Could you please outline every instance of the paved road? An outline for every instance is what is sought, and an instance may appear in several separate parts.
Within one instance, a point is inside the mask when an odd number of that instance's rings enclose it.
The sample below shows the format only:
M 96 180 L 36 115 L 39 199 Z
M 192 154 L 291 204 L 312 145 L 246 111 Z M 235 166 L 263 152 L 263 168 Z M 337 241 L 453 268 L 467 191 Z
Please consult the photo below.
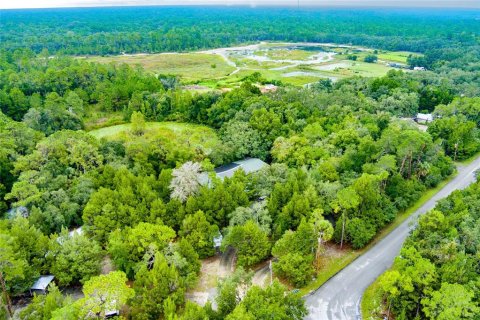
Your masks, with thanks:
M 449 195 L 452 191 L 465 188 L 475 180 L 475 171 L 480 168 L 480 156 L 470 164 L 459 167 L 457 176 L 420 208 L 408 219 L 368 251 L 328 281 L 314 293 L 305 298 L 309 313 L 306 319 L 337 320 L 361 319 L 360 312 L 360 300 L 365 289 L 379 276 L 392 265 L 394 259 L 398 254 L 405 239 L 412 228 L 418 216 L 434 208 L 437 201 Z

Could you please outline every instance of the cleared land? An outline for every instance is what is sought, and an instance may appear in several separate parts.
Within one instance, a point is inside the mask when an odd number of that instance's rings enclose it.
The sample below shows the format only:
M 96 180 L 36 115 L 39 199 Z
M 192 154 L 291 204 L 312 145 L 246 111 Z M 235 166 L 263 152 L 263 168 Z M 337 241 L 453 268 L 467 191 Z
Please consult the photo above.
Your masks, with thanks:
M 179 76 L 186 82 L 210 79 L 216 79 L 225 77 L 235 70 L 235 67 L 228 65 L 224 59 L 218 55 L 203 53 L 166 53 L 162 54 L 147 54 L 127 55 L 103 57 L 90 57 L 86 59 L 101 63 L 114 63 L 119 64 L 124 63 L 132 65 L 140 65 L 145 69 L 153 72 L 157 74 L 174 74 Z
M 308 43 L 304 44 L 282 43 L 262 43 L 242 47 L 222 48 L 199 52 L 186 53 L 145 54 L 104 57 L 88 57 L 89 60 L 104 63 L 126 63 L 132 65 L 138 65 L 157 74 L 177 74 L 185 85 L 197 84 L 209 88 L 226 88 L 238 86 L 245 77 L 255 72 L 260 72 L 266 80 L 279 80 L 284 83 L 299 86 L 318 81 L 323 78 L 336 80 L 357 75 L 367 77 L 376 77 L 385 75 L 392 68 L 386 65 L 384 61 L 401 63 L 405 63 L 410 52 L 393 52 L 381 51 L 378 55 L 380 61 L 376 63 L 368 63 L 362 62 L 366 55 L 374 53 L 373 49 L 326 44 L 318 44 Z M 347 60 L 348 55 L 357 55 L 357 61 Z
M 416 55 L 420 55 L 410 52 L 401 51 L 398 51 L 394 52 L 383 52 L 379 53 L 378 58 L 381 60 L 402 63 L 406 63 L 407 61 L 408 56 L 411 54 Z
M 191 147 L 199 147 L 208 152 L 218 147 L 220 142 L 214 130 L 208 127 L 204 126 L 185 123 L 167 122 L 146 122 L 146 130 L 143 136 L 146 139 L 153 139 L 159 136 L 170 142 L 175 141 L 176 143 L 185 144 Z M 131 124 L 127 123 L 103 128 L 90 131 L 90 134 L 100 139 L 100 138 L 126 140 L 132 139 L 131 131 Z

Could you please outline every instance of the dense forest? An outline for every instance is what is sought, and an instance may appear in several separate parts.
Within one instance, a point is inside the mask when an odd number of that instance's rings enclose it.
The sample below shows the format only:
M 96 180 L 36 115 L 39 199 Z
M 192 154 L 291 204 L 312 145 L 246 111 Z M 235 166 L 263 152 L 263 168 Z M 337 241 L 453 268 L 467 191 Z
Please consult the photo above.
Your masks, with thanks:
M 354 16 L 344 11 L 292 11 L 275 9 L 275 26 L 268 10 L 232 9 L 220 9 L 163 8 L 126 8 L 116 10 L 92 9 L 23 11 L 2 12 L 2 39 L 0 55 L 0 231 L 0 271 L 6 285 L 0 316 L 9 314 L 8 299 L 23 297 L 39 274 L 54 274 L 56 283 L 46 295 L 38 295 L 19 315 L 20 319 L 57 319 L 104 318 L 107 311 L 119 309 L 129 319 L 271 319 L 302 319 L 307 311 L 299 294 L 287 289 L 302 287 L 312 281 L 328 241 L 357 249 L 363 248 L 400 213 L 454 172 L 454 160 L 463 160 L 480 151 L 480 84 L 479 25 L 469 12 L 424 14 L 372 11 Z M 183 90 L 172 77 L 157 76 L 134 66 L 90 63 L 64 54 L 99 54 L 146 51 L 150 52 L 195 49 L 261 40 L 331 41 L 426 52 L 425 56 L 409 57 L 418 65 L 428 65 L 431 71 L 417 72 L 391 71 L 381 79 L 356 77 L 336 81 L 322 80 L 309 87 L 280 86 L 276 92 L 262 94 L 256 84 L 269 82 L 255 73 L 234 90 L 199 93 Z M 385 290 L 389 308 L 400 318 L 424 317 L 439 320 L 438 292 L 454 290 L 451 303 L 460 295 L 468 313 L 477 312 L 478 272 L 475 262 L 475 191 L 478 186 L 441 202 L 437 210 L 423 218 L 395 267 L 394 279 Z M 218 283 L 216 301 L 202 307 L 185 299 L 185 293 L 194 287 L 200 275 L 201 260 L 216 254 L 212 239 L 224 235 L 220 250 L 236 250 L 236 273 Z M 201 138 L 168 136 L 149 128 L 148 123 L 168 121 L 205 126 L 215 134 L 215 143 L 207 146 Z M 110 139 L 98 138 L 83 129 L 96 113 L 121 115 L 122 122 L 131 123 L 131 129 Z M 269 165 L 254 173 L 237 172 L 230 178 L 218 179 L 212 169 L 247 157 L 260 158 Z M 273 270 L 279 280 L 264 288 L 252 284 L 250 270 L 269 257 L 274 257 Z M 410 119 L 420 111 L 433 113 L 436 119 L 423 131 Z M 420 275 L 399 289 L 401 273 L 426 267 L 429 275 Z M 82 299 L 62 295 L 61 289 L 82 285 Z M 106 274 L 101 271 L 107 258 L 116 270 Z M 84 233 L 71 235 L 68 231 L 81 226 Z M 209 175 L 209 183 L 200 183 L 202 174 Z M 456 279 L 459 268 L 464 271 L 462 280 Z M 217 29 L 220 18 L 229 22 Z M 456 200 L 468 196 L 468 205 Z M 438 25 L 439 18 L 450 27 Z
M 1 48 L 12 50 L 19 48 L 29 48 L 38 53 L 46 48 L 50 53 L 79 54 L 118 54 L 123 53 L 184 51 L 219 47 L 266 40 L 272 41 L 329 42 L 360 45 L 377 48 L 418 52 L 476 44 L 480 30 L 477 11 L 468 11 L 432 9 L 416 10 L 400 9 L 392 10 L 380 9 L 374 10 L 326 9 L 318 10 L 306 9 L 296 10 L 281 8 L 203 7 L 129 7 L 112 10 L 105 8 L 20 10 L 4 10 L 0 22 L 2 33 Z

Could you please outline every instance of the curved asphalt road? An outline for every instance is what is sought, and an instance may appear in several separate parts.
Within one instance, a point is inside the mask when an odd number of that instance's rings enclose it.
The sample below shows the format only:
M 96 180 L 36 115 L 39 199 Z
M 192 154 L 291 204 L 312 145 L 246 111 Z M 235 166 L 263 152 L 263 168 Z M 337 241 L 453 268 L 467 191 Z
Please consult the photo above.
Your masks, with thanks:
M 458 172 L 457 176 L 429 200 L 410 217 L 382 240 L 328 281 L 316 291 L 305 298 L 309 314 L 305 319 L 332 320 L 340 320 L 361 319 L 360 308 L 360 301 L 364 291 L 373 281 L 392 265 L 394 259 L 398 254 L 404 241 L 413 227 L 413 223 L 417 220 L 418 216 L 434 208 L 437 201 L 447 196 L 455 190 L 465 188 L 475 181 L 475 171 L 480 168 L 480 156 L 471 163 L 457 168 Z

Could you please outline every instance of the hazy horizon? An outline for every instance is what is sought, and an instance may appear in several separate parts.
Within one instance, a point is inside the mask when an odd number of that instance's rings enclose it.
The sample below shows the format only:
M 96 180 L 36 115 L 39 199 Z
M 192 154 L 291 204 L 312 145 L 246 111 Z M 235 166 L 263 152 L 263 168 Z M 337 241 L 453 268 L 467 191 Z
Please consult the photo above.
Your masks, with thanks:
M 104 7 L 127 6 L 172 6 L 176 5 L 183 6 L 206 5 L 232 6 L 237 5 L 242 5 L 254 7 L 259 6 L 297 6 L 297 0 L 184 0 L 180 1 L 170 0 L 129 0 L 125 1 L 115 0 L 74 0 L 70 1 L 62 0 L 18 0 L 18 1 L 6 3 L 0 3 L 0 9 L 22 9 L 45 8 L 63 8 L 86 7 Z M 307 7 L 388 7 L 415 8 L 427 7 L 438 8 L 480 8 L 480 1 L 476 0 L 465 0 L 461 1 L 447 0 L 382 0 L 370 0 L 366 1 L 362 0 L 341 0 L 337 1 L 317 0 L 300 0 L 300 6 Z

